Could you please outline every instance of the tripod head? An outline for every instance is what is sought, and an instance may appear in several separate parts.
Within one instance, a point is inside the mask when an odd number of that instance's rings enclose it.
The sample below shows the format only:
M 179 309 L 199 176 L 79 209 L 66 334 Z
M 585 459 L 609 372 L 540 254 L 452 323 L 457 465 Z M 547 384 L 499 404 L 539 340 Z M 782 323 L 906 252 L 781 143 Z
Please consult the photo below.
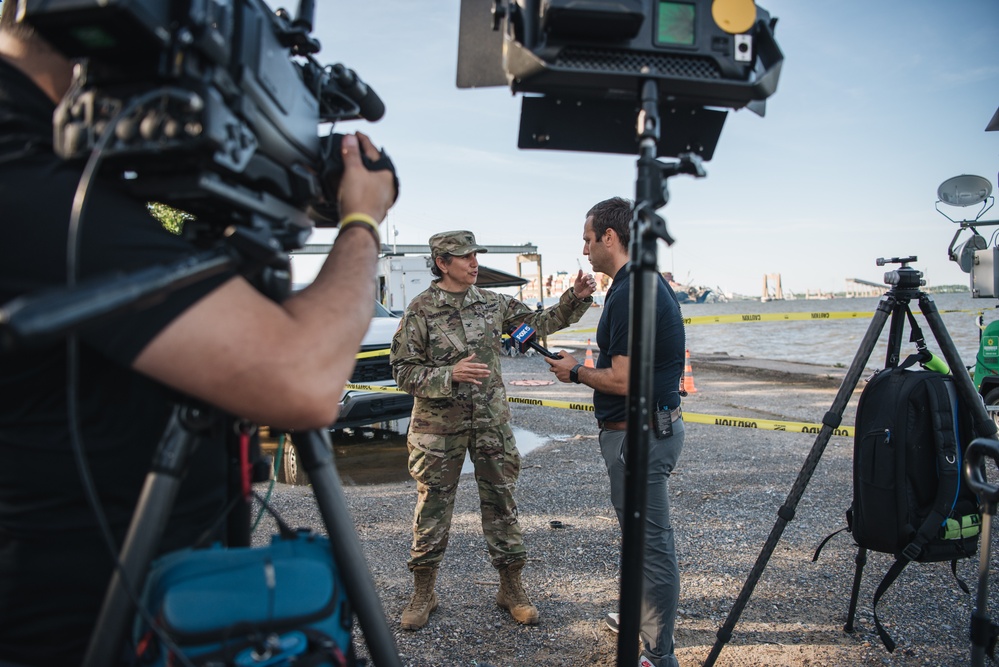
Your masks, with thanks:
M 901 265 L 899 269 L 889 271 L 884 274 L 884 283 L 893 287 L 892 291 L 906 290 L 918 292 L 921 287 L 925 285 L 922 272 L 907 265 L 918 260 L 916 256 L 905 257 L 879 258 L 875 262 L 879 266 L 896 263 Z

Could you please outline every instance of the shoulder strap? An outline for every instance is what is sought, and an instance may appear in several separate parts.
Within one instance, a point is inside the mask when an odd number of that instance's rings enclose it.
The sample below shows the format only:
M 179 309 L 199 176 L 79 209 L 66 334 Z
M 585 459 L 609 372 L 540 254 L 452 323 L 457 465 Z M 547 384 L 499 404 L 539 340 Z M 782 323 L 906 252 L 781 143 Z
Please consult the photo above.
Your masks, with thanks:
M 877 632 L 887 650 L 892 653 L 896 645 L 881 623 L 877 613 L 877 606 L 882 596 L 910 562 L 919 558 L 926 544 L 936 537 L 940 527 L 952 510 L 956 501 L 960 483 L 960 470 L 959 451 L 951 406 L 951 399 L 942 376 L 935 374 L 927 377 L 926 389 L 934 441 L 938 479 L 937 494 L 929 514 L 918 529 L 914 538 L 901 552 L 880 583 L 873 598 L 873 614 Z M 911 356 L 906 362 L 912 361 Z
M 878 603 L 885 592 L 898 577 L 910 561 L 904 557 L 899 557 L 892 565 L 877 588 L 873 598 L 873 614 L 876 630 L 886 649 L 890 652 L 894 651 L 896 644 L 881 623 L 877 611 Z M 966 594 L 970 594 L 970 590 L 967 585 L 957 574 L 957 560 L 951 560 L 951 571 L 961 590 Z M 995 636 L 991 640 L 994 647 L 995 641 Z
M 932 375 L 927 378 L 926 386 L 935 448 L 938 483 L 936 496 L 929 514 L 918 529 L 914 540 L 902 550 L 903 555 L 910 560 L 918 559 L 925 545 L 937 536 L 940 527 L 953 510 L 960 487 L 960 468 L 959 453 L 950 398 L 942 376 Z
M 903 557 L 899 557 L 892 565 L 877 588 L 873 598 L 873 614 L 876 630 L 885 647 L 889 652 L 893 652 L 897 645 L 881 624 L 877 611 L 878 603 L 885 592 L 898 577 L 908 564 L 910 559 Z

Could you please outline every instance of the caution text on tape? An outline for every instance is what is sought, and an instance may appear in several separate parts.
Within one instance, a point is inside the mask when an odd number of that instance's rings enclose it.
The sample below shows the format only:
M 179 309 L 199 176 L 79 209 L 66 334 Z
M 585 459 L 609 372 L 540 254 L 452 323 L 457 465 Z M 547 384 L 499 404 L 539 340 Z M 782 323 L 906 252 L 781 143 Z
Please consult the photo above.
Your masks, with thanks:
M 741 428 L 814 434 L 819 434 L 824 426 L 816 423 L 796 422 L 743 417 L 733 417 L 687 412 L 683 411 L 684 422 Z M 595 407 L 590 403 L 508 396 L 507 400 L 511 403 L 593 412 Z M 348 390 L 381 392 L 388 393 L 404 393 L 399 388 L 374 385 L 346 384 Z M 848 426 L 841 426 L 832 430 L 831 435 L 853 437 L 854 429 Z

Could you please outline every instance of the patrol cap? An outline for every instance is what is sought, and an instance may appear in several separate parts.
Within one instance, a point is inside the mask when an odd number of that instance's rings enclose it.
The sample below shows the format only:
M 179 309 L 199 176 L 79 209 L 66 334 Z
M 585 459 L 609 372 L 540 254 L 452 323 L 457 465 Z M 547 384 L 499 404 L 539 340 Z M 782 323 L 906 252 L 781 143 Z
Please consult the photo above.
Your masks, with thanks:
M 429 241 L 432 257 L 436 258 L 444 253 L 456 256 L 463 256 L 478 252 L 487 252 L 486 248 L 477 244 L 473 233 L 466 230 L 458 230 L 434 234 Z

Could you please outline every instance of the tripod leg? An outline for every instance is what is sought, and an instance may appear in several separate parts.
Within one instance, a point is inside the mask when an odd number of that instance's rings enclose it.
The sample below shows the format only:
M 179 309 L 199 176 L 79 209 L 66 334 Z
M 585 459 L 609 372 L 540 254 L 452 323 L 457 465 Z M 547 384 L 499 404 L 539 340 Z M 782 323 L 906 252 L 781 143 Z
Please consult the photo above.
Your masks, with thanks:
M 401 667 L 401 662 L 390 630 L 348 510 L 345 496 L 339 481 L 328 433 L 324 431 L 308 431 L 293 434 L 293 441 L 312 484 L 317 503 L 326 526 L 335 560 L 340 570 L 346 592 L 356 614 L 375 667 Z
M 855 617 L 863 570 L 867 561 L 867 548 L 859 547 L 855 561 L 856 565 L 855 575 L 852 587 L 847 619 L 843 630 L 851 634 L 854 630 L 853 624 Z
M 951 368 L 956 387 L 962 399 L 970 409 L 972 418 L 977 435 L 981 437 L 996 438 L 997 426 L 988 414 L 980 397 L 976 390 L 968 373 L 960 371 L 965 368 L 958 352 L 946 328 L 932 299 L 927 294 L 919 294 L 919 305 L 947 362 Z
M 778 518 L 725 622 L 718 632 L 716 641 L 703 666 L 712 667 L 725 643 L 731 639 L 732 631 L 749 599 L 788 522 L 793 519 L 796 507 L 835 428 L 839 426 L 844 412 L 881 334 L 889 315 L 894 309 L 897 301 L 890 291 L 879 303 L 873 318 L 830 409 L 822 419 L 823 425 L 784 504 L 778 511 Z
M 196 434 L 211 423 L 210 418 L 202 419 L 206 414 L 195 408 L 182 405 L 176 407 L 156 451 L 151 472 L 147 476 L 116 567 L 102 605 L 83 663 L 84 667 L 96 667 L 119 664 L 123 643 L 133 615 L 134 605 L 141 593 L 149 567 L 157 551 L 179 488 L 187 460 L 192 450 Z

